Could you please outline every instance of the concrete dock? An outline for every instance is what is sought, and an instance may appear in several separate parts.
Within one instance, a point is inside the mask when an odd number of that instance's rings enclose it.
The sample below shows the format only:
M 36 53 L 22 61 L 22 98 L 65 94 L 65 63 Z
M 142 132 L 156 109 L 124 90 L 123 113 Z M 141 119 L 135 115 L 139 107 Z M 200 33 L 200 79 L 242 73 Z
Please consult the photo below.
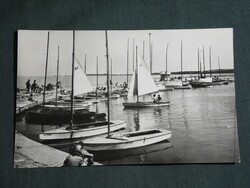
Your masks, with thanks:
M 22 112 L 40 105 L 42 105 L 43 101 L 43 94 L 41 93 L 35 93 L 31 94 L 33 95 L 32 99 L 34 100 L 30 101 L 28 100 L 30 96 L 31 93 L 18 93 L 16 99 L 16 115 L 17 115 Z M 45 101 L 46 103 L 51 101 L 51 100 L 55 99 L 55 91 L 47 91 L 45 95 Z
M 24 136 L 18 132 L 16 132 L 15 135 L 15 155 L 19 155 L 18 154 L 25 157 L 24 161 L 27 158 L 31 160 L 35 163 L 40 165 L 33 166 L 35 167 L 39 166 L 40 167 L 58 167 L 62 166 L 64 161 L 69 154 L 50 147 L 36 142 Z M 18 164 L 18 159 L 14 162 Z M 15 168 L 17 166 L 15 163 Z M 26 166 L 22 167 L 20 168 L 26 168 L 24 167 Z M 19 160 L 20 161 L 23 159 Z

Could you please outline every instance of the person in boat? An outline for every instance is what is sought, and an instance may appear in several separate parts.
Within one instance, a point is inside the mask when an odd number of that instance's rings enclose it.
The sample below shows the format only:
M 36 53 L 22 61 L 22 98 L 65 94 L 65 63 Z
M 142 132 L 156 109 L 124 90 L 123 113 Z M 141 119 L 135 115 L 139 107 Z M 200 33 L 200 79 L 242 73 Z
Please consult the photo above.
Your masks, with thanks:
M 30 92 L 30 88 L 31 84 L 30 83 L 30 79 L 28 79 L 28 81 L 26 83 L 26 87 L 28 94 Z
M 160 95 L 158 95 L 157 100 L 158 103 L 162 102 L 162 99 Z
M 89 166 L 93 165 L 94 162 L 93 157 L 94 157 L 93 154 L 89 153 L 87 150 L 83 149 L 83 144 L 84 143 L 80 142 L 75 145 L 74 144 L 71 152 L 69 156 L 65 159 L 63 167 L 64 166 Z
M 156 95 L 154 93 L 153 98 L 153 102 L 156 103 L 158 102 Z

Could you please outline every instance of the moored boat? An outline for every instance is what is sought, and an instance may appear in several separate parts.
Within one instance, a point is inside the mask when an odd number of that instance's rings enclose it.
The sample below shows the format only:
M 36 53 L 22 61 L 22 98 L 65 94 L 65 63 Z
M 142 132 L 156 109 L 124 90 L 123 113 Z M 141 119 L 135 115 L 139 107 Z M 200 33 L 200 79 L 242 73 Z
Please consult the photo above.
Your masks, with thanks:
M 136 46 L 136 67 L 134 72 L 132 78 L 128 94 L 128 98 L 129 100 L 123 103 L 124 107 L 128 107 L 130 108 L 134 107 L 138 108 L 143 107 L 166 106 L 167 106 L 171 103 L 168 101 L 162 101 L 160 100 L 159 102 L 153 101 L 140 101 L 139 98 L 141 96 L 147 95 L 155 93 L 158 93 L 159 91 L 153 79 L 143 58 L 141 57 L 140 57 L 138 62 L 137 48 Z M 133 100 L 134 97 L 136 97 L 136 101 Z
M 75 125 L 71 128 L 67 127 L 46 131 L 39 134 L 39 139 L 42 140 L 56 140 L 73 139 L 77 139 L 82 138 L 82 139 L 100 135 L 108 133 L 107 132 L 107 128 L 108 122 L 104 121 L 106 122 L 96 122 L 79 125 Z M 111 132 L 116 131 L 122 129 L 126 127 L 126 121 L 115 120 L 110 122 L 110 130 Z
M 195 88 L 205 87 L 209 87 L 212 86 L 212 78 L 201 78 L 197 80 L 194 80 L 190 81 L 190 85 Z
M 124 107 L 131 108 L 141 108 L 152 107 L 156 107 L 169 106 L 170 104 L 170 102 L 168 101 L 166 102 L 162 102 L 158 103 L 152 102 L 135 102 L 137 103 L 133 102 L 125 102 L 123 103 Z
M 62 124 L 69 123 L 72 117 L 70 112 L 68 111 L 56 111 L 53 113 L 52 113 L 49 111 L 44 111 L 44 112 L 39 114 L 36 112 L 31 111 L 25 116 L 25 120 L 27 123 L 42 124 Z M 106 116 L 106 114 L 104 113 L 99 113 L 86 111 L 82 111 L 80 112 L 75 112 L 74 115 L 74 120 L 77 122 L 82 122 L 80 123 L 89 122 L 95 120 L 104 120 Z
M 104 151 L 116 150 L 120 150 L 136 148 L 145 146 L 157 143 L 166 140 L 170 138 L 172 134 L 172 132 L 167 130 L 161 129 L 147 129 L 149 130 L 144 130 L 132 132 L 117 134 L 112 135 L 109 137 L 103 138 L 105 137 L 100 137 L 91 139 L 87 139 L 83 141 L 82 140 L 85 149 L 92 151 L 101 151 L 106 150 Z

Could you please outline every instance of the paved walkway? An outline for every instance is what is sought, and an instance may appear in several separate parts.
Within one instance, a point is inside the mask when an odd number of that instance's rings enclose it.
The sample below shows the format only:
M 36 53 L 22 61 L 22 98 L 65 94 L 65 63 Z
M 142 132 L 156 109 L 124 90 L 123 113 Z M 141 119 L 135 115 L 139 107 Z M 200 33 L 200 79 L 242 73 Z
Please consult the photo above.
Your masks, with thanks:
M 50 147 L 36 142 L 28 138 L 17 132 L 16 131 L 15 138 L 15 152 L 17 152 L 31 159 L 35 162 L 45 165 L 49 167 L 58 167 L 62 166 L 64 161 L 69 154 Z

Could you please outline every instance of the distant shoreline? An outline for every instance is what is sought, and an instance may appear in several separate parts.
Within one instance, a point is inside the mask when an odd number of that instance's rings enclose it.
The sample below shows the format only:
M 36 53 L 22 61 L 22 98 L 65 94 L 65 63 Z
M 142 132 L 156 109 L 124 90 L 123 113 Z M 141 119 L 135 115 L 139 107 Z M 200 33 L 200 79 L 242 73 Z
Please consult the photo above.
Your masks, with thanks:
M 219 73 L 223 74 L 234 73 L 234 69 L 213 69 L 215 70 L 211 70 L 211 73 L 214 74 L 219 74 Z M 182 74 L 198 74 L 198 71 L 183 71 Z M 114 76 L 128 76 L 126 75 L 128 74 L 124 73 L 120 73 L 122 74 L 111 74 Z M 172 75 L 181 74 L 181 71 L 176 71 L 178 72 L 171 72 Z M 37 75 L 31 76 L 25 76 L 21 75 L 21 77 L 45 77 L 43 76 L 35 76 Z M 153 72 L 152 75 L 159 75 L 162 73 L 158 72 Z M 97 74 L 100 76 L 106 76 L 106 73 L 100 73 L 102 74 Z M 96 76 L 96 74 L 85 74 L 88 76 Z M 210 69 L 205 71 L 206 74 L 210 74 Z M 58 75 L 61 76 L 72 76 L 70 75 Z M 132 76 L 134 74 L 130 73 L 128 75 Z M 54 76 L 56 76 L 55 74 Z M 50 77 L 52 77 L 51 75 Z

